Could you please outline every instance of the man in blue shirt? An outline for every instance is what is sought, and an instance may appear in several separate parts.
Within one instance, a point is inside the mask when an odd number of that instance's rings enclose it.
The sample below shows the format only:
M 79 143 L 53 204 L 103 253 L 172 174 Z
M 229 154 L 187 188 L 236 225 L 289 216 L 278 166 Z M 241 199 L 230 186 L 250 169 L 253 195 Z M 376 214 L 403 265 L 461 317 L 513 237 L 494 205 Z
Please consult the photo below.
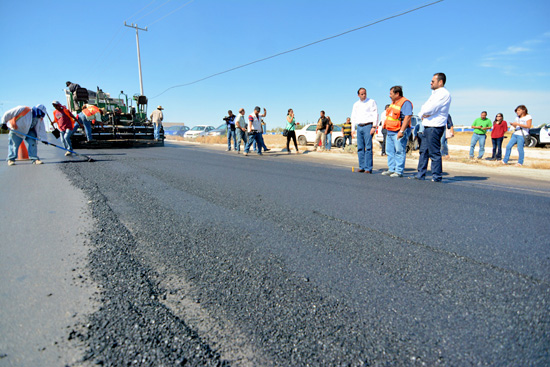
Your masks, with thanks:
M 413 107 L 412 103 L 403 96 L 403 91 L 401 86 L 395 86 L 390 89 L 390 97 L 392 104 L 386 109 L 386 119 L 382 126 L 387 130 L 386 148 L 385 149 L 388 159 L 388 170 L 382 173 L 382 175 L 393 177 L 403 177 L 403 174 L 405 165 L 407 144 L 410 133 L 410 125 Z

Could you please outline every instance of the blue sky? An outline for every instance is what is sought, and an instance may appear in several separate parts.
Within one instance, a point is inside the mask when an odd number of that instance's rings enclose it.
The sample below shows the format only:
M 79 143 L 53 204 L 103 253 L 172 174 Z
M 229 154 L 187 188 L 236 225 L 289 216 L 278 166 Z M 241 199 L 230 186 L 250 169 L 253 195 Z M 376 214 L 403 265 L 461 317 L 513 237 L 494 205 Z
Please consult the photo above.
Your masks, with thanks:
M 149 29 L 140 35 L 144 90 L 150 101 L 149 110 L 160 104 L 165 107 L 165 122 L 220 125 L 229 108 L 235 112 L 242 106 L 249 114 L 256 105 L 267 108 L 267 127 L 284 126 L 287 108 L 293 108 L 299 122 L 315 122 L 322 109 L 337 123 L 342 123 L 350 113 L 359 87 L 365 87 L 369 97 L 374 98 L 381 110 L 388 101 L 389 87 L 401 84 L 416 113 L 430 94 L 430 80 L 434 72 L 446 72 L 447 86 L 453 97 L 451 112 L 456 125 L 469 125 L 485 109 L 491 118 L 501 111 L 507 120 L 513 120 L 515 107 L 521 103 L 527 106 L 535 124 L 550 123 L 550 113 L 547 105 L 550 98 L 550 24 L 547 19 L 550 9 L 549 0 L 502 1 L 447 0 L 424 9 L 288 54 L 221 75 L 190 86 L 172 89 L 158 97 L 152 98 L 172 86 L 187 83 L 215 73 L 352 29 L 429 2 L 396 0 L 329 1 L 289 0 L 268 1 L 210 0 L 54 1 L 0 1 L 2 20 L 0 24 L 0 113 L 18 105 L 34 105 L 64 99 L 65 81 L 70 80 L 94 90 L 98 86 L 115 96 L 122 90 L 131 95 L 139 92 L 135 30 L 123 26 L 124 20 Z

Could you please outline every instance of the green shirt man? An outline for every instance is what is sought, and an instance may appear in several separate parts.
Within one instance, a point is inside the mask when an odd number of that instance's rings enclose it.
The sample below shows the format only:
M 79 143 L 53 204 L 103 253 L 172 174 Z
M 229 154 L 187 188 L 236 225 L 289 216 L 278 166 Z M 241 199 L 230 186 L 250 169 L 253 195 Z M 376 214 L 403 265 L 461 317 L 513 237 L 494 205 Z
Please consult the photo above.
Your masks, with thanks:
M 485 111 L 481 113 L 481 117 L 476 119 L 473 123 L 471 128 L 474 128 L 474 133 L 477 134 L 481 135 L 481 134 L 485 135 L 487 131 L 488 130 L 492 128 L 492 122 L 491 120 L 487 118 L 487 111 L 486 113 Z

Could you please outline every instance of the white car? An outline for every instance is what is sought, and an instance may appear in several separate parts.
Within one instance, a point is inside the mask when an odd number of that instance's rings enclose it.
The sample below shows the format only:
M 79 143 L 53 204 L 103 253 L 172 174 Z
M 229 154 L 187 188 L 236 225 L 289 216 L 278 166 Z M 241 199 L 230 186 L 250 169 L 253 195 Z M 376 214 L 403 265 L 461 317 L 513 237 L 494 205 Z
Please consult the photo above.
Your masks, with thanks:
M 407 145 L 407 151 L 418 149 L 416 136 L 414 133 L 414 128 L 421 120 L 418 116 L 414 115 L 412 116 L 411 117 L 411 123 L 410 127 L 411 129 L 411 133 L 409 137 L 409 141 Z M 382 146 L 384 138 L 383 137 L 382 129 L 383 121 L 380 121 L 377 126 L 375 134 L 375 138 L 380 144 L 380 146 Z
M 203 125 L 197 125 L 192 128 L 185 133 L 185 138 L 196 138 L 200 136 L 205 136 L 209 133 L 208 132 L 215 129 L 213 126 Z
M 526 143 L 527 147 L 546 146 L 550 145 L 550 124 L 543 124 L 538 127 L 530 129 L 530 132 L 528 136 L 525 137 L 527 141 Z
M 317 124 L 308 124 L 302 128 L 295 130 L 297 140 L 300 145 L 314 144 L 316 136 L 316 128 Z M 343 138 L 342 127 L 334 125 L 333 128 L 331 140 L 332 146 L 340 148 L 343 144 Z

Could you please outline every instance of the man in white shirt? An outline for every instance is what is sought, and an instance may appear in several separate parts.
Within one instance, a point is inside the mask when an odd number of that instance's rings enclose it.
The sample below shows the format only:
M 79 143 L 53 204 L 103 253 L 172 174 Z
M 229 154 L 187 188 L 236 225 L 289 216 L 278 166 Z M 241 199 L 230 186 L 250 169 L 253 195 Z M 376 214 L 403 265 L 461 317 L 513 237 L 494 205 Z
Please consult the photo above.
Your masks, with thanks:
M 248 133 L 248 141 L 245 146 L 244 155 L 247 156 L 249 152 L 250 148 L 253 144 L 253 143 L 257 141 L 258 149 L 258 155 L 262 155 L 261 151 L 262 147 L 261 133 L 262 133 L 261 119 L 266 116 L 266 110 L 264 107 L 264 114 L 260 116 L 260 107 L 256 106 L 254 110 L 254 113 L 249 116 Z
M 244 108 L 239 109 L 239 113 L 235 119 L 236 135 L 236 149 L 237 153 L 241 153 L 240 152 L 241 139 L 243 141 L 245 146 L 248 140 L 247 137 L 247 124 L 244 116 L 245 112 Z
M 443 73 L 436 73 L 433 77 L 431 83 L 432 94 L 426 103 L 421 107 L 420 114 L 424 128 L 424 133 L 419 150 L 420 154 L 418 165 L 418 172 L 414 179 L 424 180 L 426 174 L 429 161 L 431 158 L 432 181 L 441 183 L 442 177 L 441 136 L 445 133 L 445 128 L 448 117 L 451 100 L 451 95 L 444 86 L 446 82 L 446 75 Z
M 357 137 L 357 143 L 359 166 L 358 172 L 372 173 L 373 165 L 372 137 L 375 132 L 375 127 L 378 121 L 378 112 L 376 103 L 373 99 L 367 98 L 366 88 L 359 88 L 358 92 L 359 100 L 354 103 L 351 115 L 352 131 L 352 135 Z

